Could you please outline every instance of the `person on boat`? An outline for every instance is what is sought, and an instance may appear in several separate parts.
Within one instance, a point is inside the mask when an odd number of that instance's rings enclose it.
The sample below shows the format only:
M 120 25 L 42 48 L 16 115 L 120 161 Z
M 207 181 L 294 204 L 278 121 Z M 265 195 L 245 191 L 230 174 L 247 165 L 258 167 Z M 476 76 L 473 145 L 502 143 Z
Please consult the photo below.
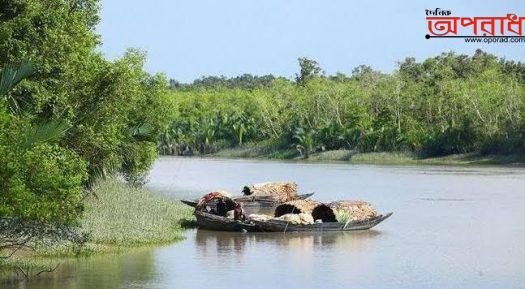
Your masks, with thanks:
M 196 207 L 199 208 L 204 208 L 208 202 L 216 198 L 221 198 L 224 196 L 219 192 L 212 192 L 205 195 L 199 199 L 197 204 Z
M 219 216 L 223 216 L 224 218 L 227 214 L 228 208 L 227 210 L 227 205 L 223 198 L 219 198 L 216 207 L 216 214 Z
M 243 207 L 243 203 L 242 202 L 238 202 L 240 203 L 237 203 L 234 209 L 234 220 L 244 221 L 246 220 L 246 216 L 245 211 Z

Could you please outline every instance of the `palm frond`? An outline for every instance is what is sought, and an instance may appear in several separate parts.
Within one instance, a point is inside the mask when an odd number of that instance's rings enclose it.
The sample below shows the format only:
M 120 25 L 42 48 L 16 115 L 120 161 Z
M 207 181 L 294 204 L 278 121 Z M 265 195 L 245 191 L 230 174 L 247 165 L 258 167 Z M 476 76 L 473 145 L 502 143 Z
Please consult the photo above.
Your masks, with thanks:
M 29 148 L 40 143 L 47 143 L 59 141 L 65 134 L 70 127 L 68 123 L 63 120 L 59 119 L 54 119 L 41 124 L 34 125 L 26 132 L 25 136 L 25 140 L 24 147 Z
M 32 65 L 26 60 L 17 65 L 13 64 L 9 64 L 0 70 L 0 97 L 6 97 L 8 101 L 11 105 L 13 111 L 18 111 L 18 104 L 15 98 L 9 96 L 9 92 L 19 83 L 24 79 L 30 76 L 34 73 L 34 69 Z
M 136 140 L 143 141 L 155 141 L 154 127 L 148 123 L 141 123 L 143 124 L 136 125 L 132 127 L 126 128 L 125 132 L 128 136 Z
M 4 96 L 19 83 L 24 79 L 32 75 L 34 71 L 33 67 L 28 61 L 24 60 L 19 65 L 9 64 L 0 71 L 0 95 Z

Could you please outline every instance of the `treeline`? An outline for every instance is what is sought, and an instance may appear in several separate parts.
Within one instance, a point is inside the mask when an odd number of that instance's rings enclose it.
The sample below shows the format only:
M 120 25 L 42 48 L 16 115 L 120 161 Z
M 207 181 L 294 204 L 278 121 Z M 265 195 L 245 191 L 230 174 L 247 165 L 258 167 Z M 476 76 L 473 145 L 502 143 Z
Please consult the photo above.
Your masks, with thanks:
M 299 58 L 300 71 L 294 80 L 272 79 L 270 84 L 258 85 L 247 88 L 242 85 L 231 85 L 233 79 L 226 80 L 230 85 L 206 85 L 202 84 L 171 90 L 176 111 L 170 129 L 162 135 L 159 145 L 164 154 L 202 154 L 236 146 L 251 145 L 273 149 L 297 149 L 304 157 L 313 152 L 337 149 L 347 149 L 359 152 L 408 151 L 423 156 L 437 156 L 457 153 L 476 152 L 484 154 L 498 154 L 521 153 L 525 152 L 525 65 L 519 62 L 509 61 L 477 50 L 473 56 L 448 53 L 419 62 L 410 57 L 399 63 L 397 70 L 390 74 L 383 74 L 367 66 L 359 66 L 349 75 L 340 74 L 325 77 L 316 61 L 305 58 Z
M 99 4 L 97 0 L 66 1 L 62 0 L 26 0 L 22 1 L 0 1 L 0 253 L 11 254 L 5 250 L 29 246 L 33 240 L 43 238 L 68 238 L 79 241 L 83 239 L 72 231 L 83 211 L 84 198 L 95 181 L 108 175 L 120 174 L 133 184 L 140 184 L 157 155 L 157 140 L 167 127 L 173 111 L 167 92 L 168 84 L 164 76 L 147 74 L 143 69 L 144 53 L 130 49 L 122 59 L 107 61 L 96 49 L 100 42 L 99 36 L 94 32 L 98 21 Z
M 260 87 L 267 87 L 271 86 L 273 82 L 278 78 L 272 75 L 256 76 L 249 74 L 244 74 L 239 76 L 228 78 L 224 76 L 208 76 L 202 77 L 193 81 L 192 83 L 188 84 L 181 83 L 173 79 L 170 79 L 169 84 L 169 89 L 209 89 L 232 88 L 252 89 Z M 285 78 L 281 77 L 279 78 L 285 80 Z

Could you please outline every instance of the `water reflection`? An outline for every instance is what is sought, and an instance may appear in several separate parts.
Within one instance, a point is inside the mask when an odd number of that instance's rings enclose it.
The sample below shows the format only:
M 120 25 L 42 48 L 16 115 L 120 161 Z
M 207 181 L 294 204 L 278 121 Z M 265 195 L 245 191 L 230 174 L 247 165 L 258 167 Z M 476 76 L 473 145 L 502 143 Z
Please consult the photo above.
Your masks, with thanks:
M 371 231 L 360 232 L 302 233 L 258 233 L 250 234 L 189 230 L 184 241 L 173 245 L 134 252 L 121 256 L 108 256 L 64 262 L 55 273 L 24 283 L 0 283 L 0 288 L 53 288 L 78 289 L 135 288 L 139 289 L 162 288 L 218 288 L 247 287 L 251 289 L 264 288 L 462 288 L 522 288 L 525 283 L 525 222 L 525 169 L 498 167 L 406 167 L 328 164 L 310 164 L 271 162 L 161 158 L 153 168 L 148 187 L 174 198 L 195 198 L 208 191 L 220 188 L 236 193 L 243 184 L 277 180 L 293 180 L 300 184 L 301 192 L 316 192 L 315 198 L 322 200 L 347 199 L 364 199 L 375 204 L 381 212 L 394 211 L 394 216 Z M 264 212 L 270 215 L 274 209 L 270 208 Z
M 280 249 L 300 251 L 303 255 L 314 251 L 314 248 L 329 247 L 335 247 L 343 249 L 347 252 L 357 250 L 361 251 L 367 249 L 373 244 L 370 240 L 380 236 L 381 232 L 373 230 L 358 232 L 324 232 L 326 233 L 312 232 L 264 233 L 250 233 L 220 232 L 204 230 L 197 230 L 195 240 L 198 249 L 205 254 L 212 254 L 216 253 L 220 254 L 229 253 L 233 253 L 242 254 L 244 249 L 255 244 L 264 244 L 268 246 L 282 247 Z
M 102 256 L 80 259 L 57 260 L 60 264 L 54 272 L 42 274 L 37 277 L 26 281 L 14 276 L 6 277 L 0 284 L 0 288 L 39 288 L 46 289 L 59 288 L 63 289 L 74 288 L 87 288 L 108 289 L 121 288 L 133 284 L 135 285 L 147 283 L 152 280 L 156 273 L 154 251 L 150 249 L 143 249 L 131 252 L 124 255 L 118 255 Z

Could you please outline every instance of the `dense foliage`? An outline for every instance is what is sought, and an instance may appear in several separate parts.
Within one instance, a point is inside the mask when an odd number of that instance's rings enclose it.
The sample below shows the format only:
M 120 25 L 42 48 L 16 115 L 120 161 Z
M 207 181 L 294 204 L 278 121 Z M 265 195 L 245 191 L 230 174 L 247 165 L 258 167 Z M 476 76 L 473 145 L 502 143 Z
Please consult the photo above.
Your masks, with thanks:
M 167 81 L 163 76 L 146 74 L 143 70 L 145 55 L 141 51 L 129 50 L 124 57 L 115 61 L 107 61 L 96 50 L 100 37 L 94 33 L 99 11 L 98 0 L 12 0 L 0 2 L 0 224 L 0 248 L 27 242 L 33 233 L 38 234 L 53 232 L 53 228 L 66 228 L 76 224 L 83 209 L 83 198 L 87 188 L 98 178 L 111 174 L 122 174 L 132 183 L 139 184 L 157 155 L 157 141 L 160 133 L 166 129 L 173 110 L 167 94 Z
M 253 89 L 257 87 L 266 87 L 271 86 L 272 82 L 278 78 L 272 75 L 256 76 L 249 74 L 244 74 L 239 76 L 230 78 L 223 76 L 210 76 L 202 77 L 193 81 L 191 84 L 186 84 L 180 83 L 174 79 L 170 79 L 169 83 L 170 89 L 181 89 L 185 88 L 189 89 L 224 88 L 234 88 Z
M 270 85 L 253 87 L 249 89 L 238 86 L 204 86 L 174 89 L 172 93 L 176 108 L 176 115 L 169 131 L 161 137 L 160 147 L 164 153 L 205 153 L 249 143 L 274 149 L 296 148 L 305 156 L 314 151 L 337 149 L 348 149 L 361 152 L 384 151 L 411 151 L 423 156 L 433 156 L 468 152 L 491 153 L 522 153 L 525 149 L 525 64 L 499 59 L 493 55 L 478 51 L 472 56 L 447 53 L 418 63 L 411 57 L 400 63 L 397 70 L 391 74 L 382 74 L 366 66 L 358 66 L 349 77 L 340 73 L 333 76 L 323 76 L 321 69 L 315 61 L 299 58 L 301 69 L 295 81 L 276 79 Z

